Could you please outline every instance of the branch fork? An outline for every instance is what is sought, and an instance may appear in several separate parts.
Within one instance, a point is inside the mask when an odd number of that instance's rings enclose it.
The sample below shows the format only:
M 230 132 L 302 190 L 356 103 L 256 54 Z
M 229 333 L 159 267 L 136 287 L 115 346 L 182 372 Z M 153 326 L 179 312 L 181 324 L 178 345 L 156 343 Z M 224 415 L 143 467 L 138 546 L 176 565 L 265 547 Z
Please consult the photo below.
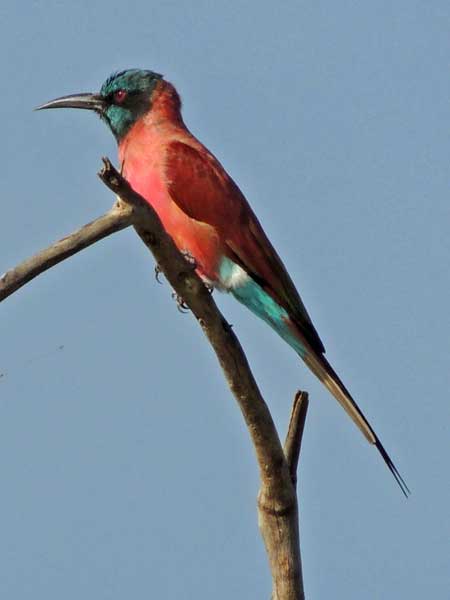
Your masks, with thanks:
M 218 309 L 210 292 L 197 274 L 193 266 L 176 247 L 171 237 L 166 233 L 156 212 L 124 179 L 107 158 L 103 158 L 103 168 L 98 175 L 104 184 L 118 196 L 118 200 L 106 214 L 6 272 L 0 279 L 0 302 L 37 276 L 62 261 L 102 239 L 129 226 L 133 227 L 155 258 L 158 270 L 164 274 L 178 297 L 182 298 L 199 323 L 217 357 L 229 387 L 237 402 L 247 425 L 253 444 L 260 472 L 261 486 L 258 497 L 258 521 L 268 556 L 273 582 L 273 600 L 303 600 L 304 596 L 300 552 L 296 486 L 299 455 L 309 396 L 304 392 L 298 392 L 295 398 L 285 443 L 283 449 L 269 410 L 261 394 L 236 335 Z

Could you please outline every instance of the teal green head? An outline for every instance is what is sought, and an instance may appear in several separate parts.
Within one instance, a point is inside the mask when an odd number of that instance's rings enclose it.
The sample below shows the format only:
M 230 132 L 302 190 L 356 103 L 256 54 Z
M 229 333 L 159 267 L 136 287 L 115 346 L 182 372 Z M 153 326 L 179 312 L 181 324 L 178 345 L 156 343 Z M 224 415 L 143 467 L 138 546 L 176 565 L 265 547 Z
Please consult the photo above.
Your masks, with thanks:
M 148 70 L 130 69 L 112 74 L 103 84 L 98 94 L 84 93 L 61 97 L 39 106 L 36 110 L 55 108 L 76 108 L 92 110 L 100 115 L 101 119 L 107 123 L 119 143 L 136 121 L 145 113 L 151 110 L 152 96 L 158 82 L 162 79 L 162 75 Z

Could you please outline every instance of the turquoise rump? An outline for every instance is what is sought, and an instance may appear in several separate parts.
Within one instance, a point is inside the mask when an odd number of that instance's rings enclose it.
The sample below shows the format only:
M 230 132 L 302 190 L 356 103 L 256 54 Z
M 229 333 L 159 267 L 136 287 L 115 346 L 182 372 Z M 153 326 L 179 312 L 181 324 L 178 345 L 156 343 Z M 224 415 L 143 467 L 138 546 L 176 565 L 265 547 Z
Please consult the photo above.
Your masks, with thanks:
M 303 359 L 306 352 L 304 347 L 299 340 L 292 329 L 287 311 L 274 300 L 271 295 L 264 291 L 262 287 L 248 276 L 244 282 L 233 287 L 229 290 L 235 298 L 249 309 L 257 316 L 261 318 L 277 332 Z M 227 259 L 223 259 L 221 270 L 221 277 L 224 273 L 227 280 L 231 271 L 237 267 Z

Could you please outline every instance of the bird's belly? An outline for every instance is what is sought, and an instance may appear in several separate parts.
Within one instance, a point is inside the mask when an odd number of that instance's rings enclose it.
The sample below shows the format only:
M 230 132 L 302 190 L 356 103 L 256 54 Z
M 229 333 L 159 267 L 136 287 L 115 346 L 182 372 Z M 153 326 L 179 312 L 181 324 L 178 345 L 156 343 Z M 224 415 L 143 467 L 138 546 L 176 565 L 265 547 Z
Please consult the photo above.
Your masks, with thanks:
M 198 274 L 214 286 L 220 285 L 220 269 L 221 259 L 223 255 L 221 242 L 215 229 L 208 225 L 190 218 L 172 201 L 163 180 L 156 171 L 149 173 L 147 169 L 143 178 L 134 169 L 124 168 L 124 175 L 135 191 L 139 193 L 156 211 L 166 231 L 172 238 L 180 251 L 188 253 L 195 261 Z

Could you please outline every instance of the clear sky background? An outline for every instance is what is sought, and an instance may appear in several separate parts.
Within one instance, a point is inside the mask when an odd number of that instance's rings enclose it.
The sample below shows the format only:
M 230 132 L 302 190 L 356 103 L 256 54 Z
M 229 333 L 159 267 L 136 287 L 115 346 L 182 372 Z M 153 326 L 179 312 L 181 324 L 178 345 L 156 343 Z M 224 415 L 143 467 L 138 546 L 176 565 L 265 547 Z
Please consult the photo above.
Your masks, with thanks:
M 283 436 L 295 389 L 308 389 L 311 397 L 300 470 L 301 540 L 306 591 L 309 599 L 448 599 L 450 594 L 450 374 L 449 95 L 450 5 L 447 0 L 234 2 L 1 1 L 0 34 L 2 153 L 0 240 L 0 272 L 109 209 L 114 199 L 96 177 L 102 154 L 117 159 L 114 139 L 97 117 L 82 111 L 32 112 L 32 107 L 62 94 L 96 90 L 112 71 L 129 67 L 149 68 L 164 73 L 183 95 L 185 120 L 194 133 L 216 154 L 244 191 L 295 280 L 327 349 L 327 355 L 361 405 L 414 493 L 407 502 L 375 451 L 293 353 L 269 328 L 227 296 L 215 297 L 239 337 Z M 155 284 L 152 258 L 131 229 L 105 240 L 40 277 L 0 305 L 0 598 L 15 600 L 162 598 L 269 598 L 270 578 L 256 520 L 257 469 L 246 429 L 212 353 L 193 317 L 178 313 L 168 286 Z

